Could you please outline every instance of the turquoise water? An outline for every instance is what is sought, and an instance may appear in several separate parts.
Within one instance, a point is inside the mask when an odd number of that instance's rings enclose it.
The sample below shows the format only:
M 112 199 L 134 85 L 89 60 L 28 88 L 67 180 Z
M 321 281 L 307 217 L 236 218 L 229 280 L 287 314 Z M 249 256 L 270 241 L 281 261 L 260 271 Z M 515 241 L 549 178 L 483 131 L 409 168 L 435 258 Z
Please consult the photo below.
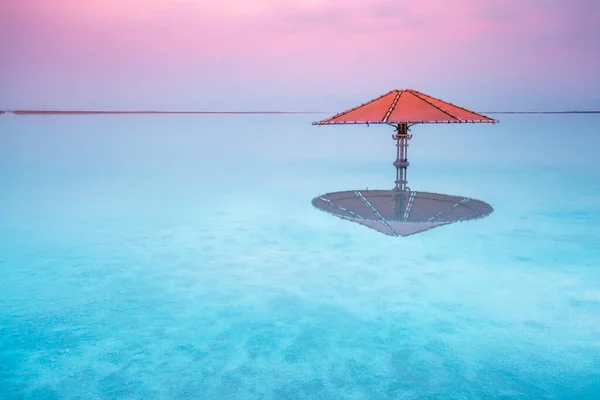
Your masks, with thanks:
M 311 116 L 82 116 L 36 117 L 0 116 L 0 399 L 600 399 L 600 183 L 598 117 L 507 117 L 497 126 L 417 126 L 409 150 L 408 182 L 411 189 L 472 197 L 490 203 L 496 211 L 485 219 L 449 225 L 405 238 L 390 237 L 313 209 L 310 200 L 321 193 L 354 189 L 388 189 L 393 188 L 395 148 L 387 127 L 311 127 Z

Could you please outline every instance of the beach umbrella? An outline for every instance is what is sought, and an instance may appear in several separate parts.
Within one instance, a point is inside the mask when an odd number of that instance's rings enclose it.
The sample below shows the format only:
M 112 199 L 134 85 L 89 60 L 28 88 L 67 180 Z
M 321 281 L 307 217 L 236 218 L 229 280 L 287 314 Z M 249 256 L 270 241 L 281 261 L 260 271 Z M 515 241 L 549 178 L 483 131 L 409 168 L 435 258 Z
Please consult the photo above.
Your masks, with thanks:
M 313 122 L 313 125 L 374 124 L 386 124 L 395 127 L 395 134 L 391 137 L 396 141 L 397 153 L 397 158 L 394 163 L 397 173 L 395 189 L 400 190 L 406 190 L 406 169 L 409 164 L 407 157 L 408 140 L 413 137 L 409 133 L 410 128 L 416 124 L 435 123 L 495 123 L 499 121 L 411 89 L 393 90 L 370 101 L 321 121 Z

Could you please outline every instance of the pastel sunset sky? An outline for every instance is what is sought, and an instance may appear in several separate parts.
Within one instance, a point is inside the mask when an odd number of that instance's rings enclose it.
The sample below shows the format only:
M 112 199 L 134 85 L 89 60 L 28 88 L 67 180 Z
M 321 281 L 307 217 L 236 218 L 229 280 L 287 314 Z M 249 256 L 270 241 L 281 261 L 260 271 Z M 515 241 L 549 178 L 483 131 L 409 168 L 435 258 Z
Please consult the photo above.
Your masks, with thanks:
M 0 18 L 0 109 L 168 109 L 191 110 L 295 110 L 336 112 L 395 88 L 411 88 L 482 111 L 516 109 L 600 109 L 600 2 L 596 0 L 228 0 L 17 0 L 3 2 Z

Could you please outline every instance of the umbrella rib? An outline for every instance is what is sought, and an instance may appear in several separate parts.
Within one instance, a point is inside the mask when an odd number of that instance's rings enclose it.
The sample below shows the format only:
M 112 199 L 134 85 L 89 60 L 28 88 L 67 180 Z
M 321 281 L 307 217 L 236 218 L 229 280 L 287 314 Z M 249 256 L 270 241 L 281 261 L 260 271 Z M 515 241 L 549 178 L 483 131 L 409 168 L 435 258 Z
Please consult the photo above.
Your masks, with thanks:
M 332 201 L 322 196 L 320 196 L 319 199 L 320 199 L 332 206 L 340 210 L 345 211 L 352 215 L 353 215 L 357 218 L 361 219 L 365 219 L 363 217 L 357 214 L 352 211 L 338 205 Z
M 431 217 L 426 221 L 431 222 L 438 217 L 443 214 L 459 206 L 459 205 L 467 203 L 467 202 L 471 200 L 468 198 L 463 198 L 462 200 L 447 208 L 439 212 L 435 215 Z
M 390 91 L 378 97 L 364 103 L 352 108 L 345 111 L 339 113 L 333 116 L 322 121 L 315 122 L 312 124 L 327 124 L 334 119 L 351 112 L 359 108 L 378 100 L 388 95 L 393 92 L 395 91 L 393 90 Z
M 357 191 L 355 191 L 356 196 L 360 198 L 360 199 L 374 214 L 378 219 L 380 223 L 382 223 L 393 235 L 397 235 L 397 234 L 393 229 L 381 215 L 367 199 L 363 196 L 361 192 Z
M 460 121 L 460 119 L 438 106 L 429 101 L 421 96 L 418 92 L 412 90 L 409 92 L 415 96 L 423 101 L 424 101 L 434 107 L 453 118 L 459 121 Z
M 392 103 L 381 121 L 382 123 L 386 123 L 389 119 L 390 116 L 392 112 L 395 108 L 397 103 L 403 92 L 404 91 L 398 91 L 398 92 Z
M 486 117 L 485 115 L 469 110 L 463 107 L 459 106 L 447 101 L 442 100 L 438 98 L 428 95 L 427 96 L 438 101 L 443 102 L 449 104 L 454 107 L 458 108 L 464 111 L 477 115 L 494 123 L 498 122 L 499 121 L 492 118 Z M 415 90 L 412 91 L 420 94 L 423 95 L 425 94 L 419 92 Z
M 408 204 L 404 214 L 404 221 L 407 222 L 410 214 L 411 209 L 413 205 L 416 194 L 416 192 L 412 192 L 410 196 Z

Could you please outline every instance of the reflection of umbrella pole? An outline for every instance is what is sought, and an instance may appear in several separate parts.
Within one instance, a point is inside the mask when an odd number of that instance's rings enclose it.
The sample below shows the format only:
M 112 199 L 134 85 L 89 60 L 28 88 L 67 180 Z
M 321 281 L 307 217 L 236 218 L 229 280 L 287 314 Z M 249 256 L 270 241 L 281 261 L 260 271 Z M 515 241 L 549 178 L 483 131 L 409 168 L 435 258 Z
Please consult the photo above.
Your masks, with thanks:
M 408 142 L 412 137 L 412 135 L 408 134 L 409 129 L 407 124 L 398 124 L 396 128 L 396 134 L 391 137 L 396 140 L 397 154 L 397 158 L 393 164 L 396 168 L 396 173 L 395 190 L 402 191 L 410 190 L 407 186 L 407 181 L 406 176 L 407 168 L 410 164 L 407 159 L 407 152 Z

